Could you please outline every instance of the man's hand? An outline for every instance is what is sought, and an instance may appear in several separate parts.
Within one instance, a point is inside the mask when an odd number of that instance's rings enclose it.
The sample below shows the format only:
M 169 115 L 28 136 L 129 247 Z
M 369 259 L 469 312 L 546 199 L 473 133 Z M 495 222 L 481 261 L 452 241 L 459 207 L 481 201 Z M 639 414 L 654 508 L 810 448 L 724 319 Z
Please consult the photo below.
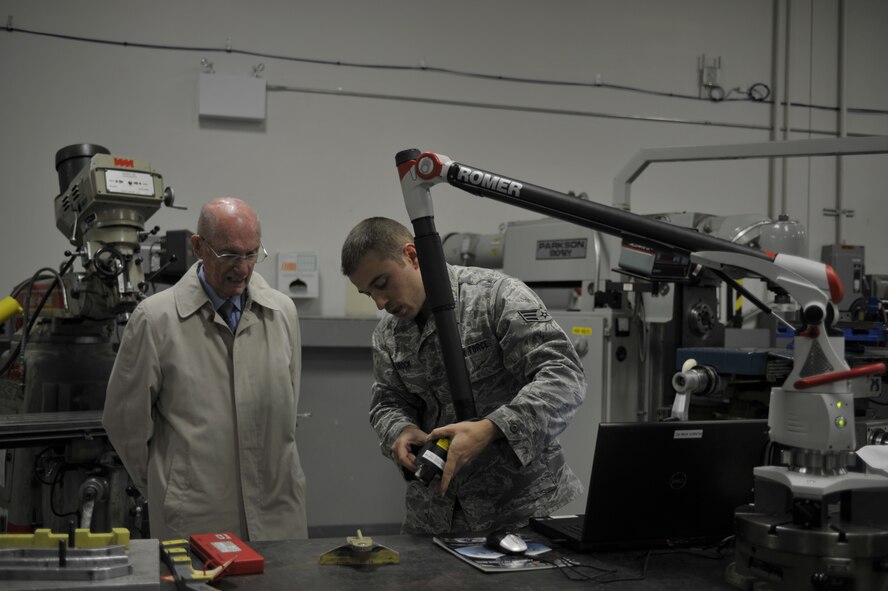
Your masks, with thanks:
M 416 426 L 408 426 L 403 429 L 389 450 L 393 459 L 412 473 L 417 469 L 415 462 L 416 458 L 411 449 L 411 445 L 414 444 L 421 446 L 427 441 L 427 434 Z
M 441 479 L 440 492 L 443 496 L 447 489 L 451 480 L 464 465 L 474 458 L 495 439 L 501 436 L 501 431 L 490 419 L 483 419 L 479 421 L 465 421 L 444 426 L 435 429 L 427 436 L 427 440 L 446 438 L 450 440 L 450 444 L 446 461 Z

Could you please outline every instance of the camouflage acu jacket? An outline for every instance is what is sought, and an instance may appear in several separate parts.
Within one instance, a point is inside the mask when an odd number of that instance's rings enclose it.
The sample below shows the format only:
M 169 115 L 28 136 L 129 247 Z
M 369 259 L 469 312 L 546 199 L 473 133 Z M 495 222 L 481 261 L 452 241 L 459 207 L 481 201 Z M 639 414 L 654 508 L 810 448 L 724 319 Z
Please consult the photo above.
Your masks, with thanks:
M 566 464 L 558 438 L 584 399 L 586 386 L 582 367 L 573 346 L 535 293 L 519 281 L 492 270 L 448 266 L 464 353 L 478 416 L 492 420 L 504 435 L 461 469 L 443 497 L 438 492 L 438 479 L 428 487 L 413 479 L 407 486 L 405 533 L 441 533 L 450 531 L 454 507 L 457 500 L 472 531 L 527 524 L 528 517 L 549 514 L 582 493 L 582 485 Z M 373 335 L 374 380 L 369 419 L 378 436 L 382 453 L 389 457 L 391 445 L 406 425 L 416 425 L 426 432 L 456 421 L 433 317 L 421 329 L 415 321 L 388 316 L 381 320 Z

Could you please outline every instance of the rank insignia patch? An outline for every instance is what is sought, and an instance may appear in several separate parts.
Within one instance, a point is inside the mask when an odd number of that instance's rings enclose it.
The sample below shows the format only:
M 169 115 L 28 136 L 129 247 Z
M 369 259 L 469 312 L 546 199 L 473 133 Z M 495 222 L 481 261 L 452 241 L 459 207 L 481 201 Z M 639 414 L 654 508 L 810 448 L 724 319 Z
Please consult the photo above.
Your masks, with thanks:
M 527 310 L 522 310 L 518 312 L 524 321 L 528 323 L 537 322 L 545 322 L 551 319 L 550 314 L 544 308 L 537 308 L 539 309 Z

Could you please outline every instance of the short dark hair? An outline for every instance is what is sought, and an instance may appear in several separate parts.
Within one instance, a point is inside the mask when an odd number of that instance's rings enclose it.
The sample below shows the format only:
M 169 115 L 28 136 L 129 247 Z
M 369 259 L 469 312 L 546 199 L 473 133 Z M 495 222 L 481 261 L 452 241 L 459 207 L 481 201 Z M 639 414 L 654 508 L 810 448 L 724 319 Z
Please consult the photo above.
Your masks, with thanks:
M 394 220 L 382 217 L 372 217 L 359 222 L 349 233 L 342 247 L 341 256 L 341 270 L 344 275 L 351 276 L 357 269 L 358 265 L 368 252 L 375 251 L 381 258 L 394 260 L 403 266 L 404 262 L 402 256 L 404 245 L 414 241 L 413 235 L 405 226 Z

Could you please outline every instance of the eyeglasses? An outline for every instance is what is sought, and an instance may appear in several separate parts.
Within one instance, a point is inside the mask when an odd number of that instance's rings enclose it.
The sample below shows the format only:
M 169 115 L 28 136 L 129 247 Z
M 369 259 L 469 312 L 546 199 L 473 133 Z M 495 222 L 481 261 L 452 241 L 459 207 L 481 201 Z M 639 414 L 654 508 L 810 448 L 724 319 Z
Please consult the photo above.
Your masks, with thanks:
M 268 256 L 266 249 L 262 246 L 261 241 L 259 246 L 260 250 L 245 254 L 238 254 L 228 253 L 220 254 L 215 251 L 206 239 L 201 236 L 200 237 L 216 258 L 216 261 L 224 265 L 233 266 L 242 260 L 251 265 L 264 261 Z

